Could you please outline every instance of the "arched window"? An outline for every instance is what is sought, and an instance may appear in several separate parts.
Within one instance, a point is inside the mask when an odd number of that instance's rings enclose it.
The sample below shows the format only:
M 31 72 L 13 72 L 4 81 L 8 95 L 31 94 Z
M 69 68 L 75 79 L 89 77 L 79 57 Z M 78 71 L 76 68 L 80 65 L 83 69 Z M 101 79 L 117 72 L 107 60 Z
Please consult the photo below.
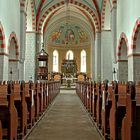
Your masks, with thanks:
M 81 52 L 81 72 L 86 72 L 86 52 L 87 51 L 83 50 Z
M 66 54 L 66 59 L 69 60 L 73 60 L 74 59 L 74 55 L 72 51 L 70 49 Z
M 53 72 L 58 72 L 58 51 L 56 50 L 54 50 L 53 55 Z

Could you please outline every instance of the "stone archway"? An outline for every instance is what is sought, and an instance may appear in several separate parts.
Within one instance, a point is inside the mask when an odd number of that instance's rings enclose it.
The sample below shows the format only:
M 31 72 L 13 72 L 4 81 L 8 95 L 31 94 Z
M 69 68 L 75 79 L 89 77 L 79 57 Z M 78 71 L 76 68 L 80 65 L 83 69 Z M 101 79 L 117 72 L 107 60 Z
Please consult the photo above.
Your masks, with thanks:
M 18 49 L 18 45 L 15 33 L 13 33 L 10 35 L 9 42 L 9 47 L 8 45 L 9 53 L 9 58 L 8 73 L 8 79 L 11 80 L 19 80 L 19 75 L 18 62 L 19 62 L 18 58 L 19 54 Z
M 120 37 L 120 39 L 118 49 L 118 80 L 121 81 L 128 81 L 128 55 L 127 57 L 128 53 L 128 41 L 126 36 L 123 32 Z
M 133 77 L 130 78 L 135 81 L 139 81 L 140 77 L 139 69 L 140 63 L 140 20 L 139 18 L 136 22 L 135 26 L 133 30 L 132 41 L 131 50 L 132 48 L 132 55 L 129 56 L 130 61 L 131 59 L 132 65 L 132 69 L 131 73 L 133 73 Z

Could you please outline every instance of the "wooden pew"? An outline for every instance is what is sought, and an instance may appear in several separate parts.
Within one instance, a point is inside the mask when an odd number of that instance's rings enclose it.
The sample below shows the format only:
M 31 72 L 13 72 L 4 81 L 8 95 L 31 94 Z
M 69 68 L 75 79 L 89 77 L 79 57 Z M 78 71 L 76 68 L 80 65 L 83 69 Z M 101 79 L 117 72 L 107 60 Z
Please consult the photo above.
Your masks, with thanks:
M 47 96 L 48 102 L 48 106 L 60 91 L 60 81 L 48 81 L 47 86 L 48 94 L 47 92 L 48 98 Z
M 2 125 L 0 120 L 0 140 L 2 140 Z
M 92 106 L 93 111 L 92 109 L 93 116 L 93 119 L 96 123 L 97 119 L 97 91 L 96 86 L 97 88 L 96 83 L 97 82 L 93 82 L 93 92 L 92 90 L 93 94 L 93 98 L 92 102 L 93 108 Z
M 101 127 L 101 122 L 102 124 L 101 116 L 102 102 L 102 97 L 101 86 L 101 82 L 98 82 L 96 85 L 97 99 L 97 106 L 96 110 L 97 108 L 96 112 L 97 120 L 96 119 L 97 125 L 100 129 Z
M 8 84 L 4 83 L 1 83 L 0 88 L 0 118 L 2 126 L 2 138 L 5 139 L 14 140 L 14 139 L 16 140 L 17 138 L 17 132 L 18 122 L 18 118 L 17 111 L 14 104 L 14 100 L 13 87 L 11 82 L 6 83 Z
M 90 113 L 92 117 L 93 114 L 93 82 L 91 80 L 90 85 Z
M 34 92 L 35 92 L 34 96 L 35 106 L 35 121 L 37 121 L 39 117 L 39 96 L 40 88 L 40 84 L 37 80 L 33 85 Z
M 46 107 L 48 107 L 49 103 L 48 98 L 48 94 L 49 90 L 48 86 L 48 82 L 46 82 L 45 85 L 45 91 L 46 103 Z
M 81 100 L 82 102 L 81 93 L 81 86 L 80 82 L 77 81 L 76 84 L 76 92 L 79 97 Z
M 35 95 L 33 87 L 33 83 L 34 82 L 30 81 L 26 83 L 25 84 L 25 97 L 27 105 L 28 114 L 27 121 L 28 128 L 31 128 L 33 125 L 35 121 L 35 110 L 34 97 L 34 93 Z
M 128 87 L 128 91 L 126 97 L 127 95 L 126 100 L 126 114 L 124 118 L 123 117 L 122 128 L 122 140 L 139 140 L 140 138 L 140 133 L 139 135 L 140 131 L 140 84 L 136 84 L 136 86 L 134 83 L 130 82 Z
M 84 105 L 87 109 L 88 103 L 88 99 L 87 101 L 88 95 L 88 82 L 83 82 L 83 99 Z
M 40 116 L 43 112 L 43 101 L 44 93 L 43 84 L 44 83 L 40 82 L 40 86 L 38 87 L 41 89 L 38 89 L 39 99 L 39 114 Z
M 91 114 L 91 103 L 92 105 L 91 100 L 92 100 L 91 97 L 92 96 L 91 93 L 91 82 L 87 82 L 87 109 L 90 114 Z
M 105 140 L 108 140 L 110 136 L 110 131 L 109 120 L 109 116 L 112 102 L 111 101 L 110 97 L 112 93 L 112 89 L 113 83 L 110 84 L 108 82 L 109 81 L 104 81 L 102 85 L 102 115 L 101 113 L 102 117 L 102 124 L 101 129 L 102 127 L 102 133 L 104 137 Z M 109 85 L 109 86 L 108 88 L 108 83 Z
M 136 128 L 132 131 L 133 135 L 133 138 L 131 139 L 140 139 L 140 134 L 139 136 L 140 132 L 140 82 L 138 82 L 135 87 L 136 89 L 136 98 L 135 96 L 136 102 L 136 114 L 134 111 L 135 115 L 134 118 L 135 116 L 135 120 L 133 121 L 134 123 L 134 128 Z
M 122 120 L 125 115 L 126 111 L 126 93 L 128 89 L 128 84 L 124 83 L 120 83 L 114 82 L 114 87 L 112 97 L 112 104 L 110 112 L 110 116 L 109 120 L 110 124 L 110 140 L 121 140 L 121 132 Z
M 19 81 L 15 81 L 13 84 L 14 91 L 13 95 L 14 93 L 14 103 L 18 113 L 18 138 L 23 138 L 25 136 L 27 129 L 27 105 L 25 99 L 25 85 L 24 81 L 18 82 Z
M 46 82 L 44 82 L 43 81 L 42 86 L 43 94 L 42 92 L 43 95 L 43 112 L 47 107 L 47 86 Z
M 48 84 L 48 104 L 52 103 L 51 102 L 51 96 L 52 92 L 51 81 L 49 81 Z

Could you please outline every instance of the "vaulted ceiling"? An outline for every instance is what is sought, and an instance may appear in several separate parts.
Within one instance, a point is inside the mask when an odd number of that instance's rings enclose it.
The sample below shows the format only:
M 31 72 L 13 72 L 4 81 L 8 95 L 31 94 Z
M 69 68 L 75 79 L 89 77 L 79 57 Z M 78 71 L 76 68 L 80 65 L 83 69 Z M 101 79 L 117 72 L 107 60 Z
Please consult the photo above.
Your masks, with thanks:
M 52 30 L 56 28 L 56 26 L 58 27 L 65 23 L 69 15 L 69 21 L 70 23 L 80 27 L 81 28 L 85 29 L 86 32 L 91 32 L 93 35 L 94 36 L 96 31 L 97 32 L 100 31 L 102 27 L 102 22 L 103 24 L 102 18 L 104 20 L 105 17 L 101 18 L 104 14 L 105 16 L 104 11 L 107 11 L 107 10 L 104 9 L 108 2 L 110 9 L 108 9 L 108 11 L 108 15 L 110 11 L 109 11 L 111 9 L 112 1 L 116 1 L 114 0 L 21 0 L 22 2 L 24 1 L 25 2 L 25 6 L 27 10 L 27 17 L 29 12 L 31 12 L 33 13 L 29 15 L 35 16 L 31 18 L 33 19 L 28 20 L 33 22 L 35 22 L 31 24 L 37 26 L 33 28 L 39 32 L 44 33 L 46 34 L 51 33 Z M 29 5 L 31 6 L 32 10 L 29 10 Z M 65 7 L 67 7 L 66 4 L 68 1 L 68 8 Z

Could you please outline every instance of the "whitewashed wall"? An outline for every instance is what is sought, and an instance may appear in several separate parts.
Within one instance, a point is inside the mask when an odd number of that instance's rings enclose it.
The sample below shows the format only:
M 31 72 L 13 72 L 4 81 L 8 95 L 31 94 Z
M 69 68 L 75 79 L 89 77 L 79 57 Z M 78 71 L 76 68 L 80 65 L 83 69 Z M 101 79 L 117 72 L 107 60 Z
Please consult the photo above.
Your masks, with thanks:
M 2 25 L 4 30 L 5 38 L 6 48 L 5 53 L 8 53 L 8 41 L 11 33 L 14 32 L 15 32 L 18 42 L 19 47 L 20 45 L 20 4 L 19 0 L 0 0 L 0 21 Z M 0 72 L 0 80 L 8 80 L 8 56 L 1 56 L 0 65 L 2 66 L 2 70 Z
M 117 9 L 117 40 L 117 45 L 119 42 L 120 35 L 123 31 L 125 33 L 128 39 L 129 50 L 128 51 L 128 55 L 133 53 L 132 52 L 131 46 L 132 44 L 132 36 L 134 27 L 136 23 L 137 19 L 139 19 L 140 15 L 140 14 L 139 10 L 140 0 L 133 0 L 135 1 L 129 0 L 118 0 Z M 135 77 L 140 77 L 135 75 L 139 75 L 140 74 L 136 71 L 139 71 L 139 68 L 136 69 L 136 65 L 138 65 L 139 64 L 140 58 L 134 58 L 131 56 L 132 57 L 128 57 L 128 80 L 138 80 L 140 79 Z
M 19 44 L 20 42 L 20 4 L 19 0 L 0 0 L 0 21 L 4 29 L 6 43 L 6 47 L 8 45 L 8 41 L 9 37 L 12 32 L 16 32 L 15 33 L 18 39 Z

